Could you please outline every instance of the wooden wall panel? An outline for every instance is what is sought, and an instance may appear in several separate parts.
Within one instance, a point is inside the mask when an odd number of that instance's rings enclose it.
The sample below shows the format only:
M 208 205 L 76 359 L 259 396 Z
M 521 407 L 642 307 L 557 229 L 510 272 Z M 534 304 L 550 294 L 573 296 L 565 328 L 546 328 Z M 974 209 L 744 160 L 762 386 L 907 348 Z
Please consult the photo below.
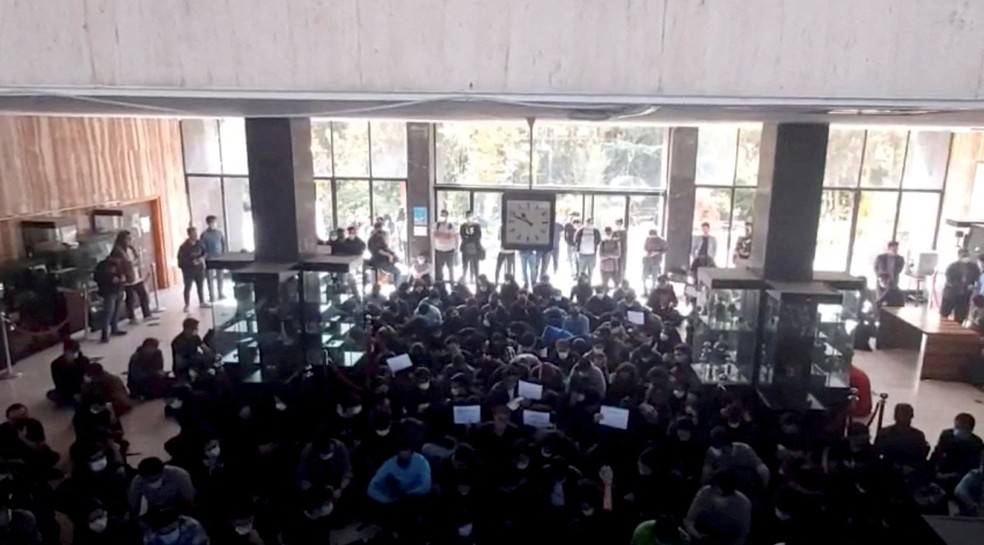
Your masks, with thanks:
M 179 124 L 177 120 L 145 118 L 27 117 L 0 117 L 0 260 L 21 257 L 23 252 L 19 239 L 18 221 L 24 218 L 42 216 L 83 217 L 88 209 L 141 201 L 159 201 L 162 218 L 161 246 L 167 258 L 163 283 L 168 286 L 176 280 L 174 257 L 188 220 Z M 79 219 L 84 226 L 89 222 Z

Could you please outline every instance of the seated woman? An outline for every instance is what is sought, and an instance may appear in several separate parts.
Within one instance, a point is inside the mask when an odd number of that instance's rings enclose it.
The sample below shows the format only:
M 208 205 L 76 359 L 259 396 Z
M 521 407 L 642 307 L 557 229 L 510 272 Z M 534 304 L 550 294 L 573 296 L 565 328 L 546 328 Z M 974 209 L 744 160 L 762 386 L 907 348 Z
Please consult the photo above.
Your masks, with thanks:
M 139 398 L 154 399 L 163 397 L 175 382 L 164 371 L 163 355 L 159 347 L 159 340 L 155 338 L 147 338 L 131 357 L 128 366 L 128 378 L 127 385 L 132 395 Z

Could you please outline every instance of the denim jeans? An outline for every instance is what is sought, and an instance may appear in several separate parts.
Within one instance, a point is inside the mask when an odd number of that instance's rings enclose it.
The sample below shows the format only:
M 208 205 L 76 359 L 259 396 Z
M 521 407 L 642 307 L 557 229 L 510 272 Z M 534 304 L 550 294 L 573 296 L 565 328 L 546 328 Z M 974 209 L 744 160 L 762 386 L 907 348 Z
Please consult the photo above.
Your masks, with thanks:
M 535 253 L 530 251 L 523 252 L 520 252 L 520 267 L 521 267 L 524 285 L 531 286 L 531 276 L 533 284 L 537 280 L 536 275 L 538 267 L 538 261 Z
M 590 282 L 591 281 L 596 261 L 596 255 L 592 254 L 579 254 L 578 259 L 578 275 L 586 274 Z
M 121 293 L 113 293 L 103 296 L 103 318 L 101 330 L 101 340 L 108 341 L 110 333 L 119 331 L 118 327 Z

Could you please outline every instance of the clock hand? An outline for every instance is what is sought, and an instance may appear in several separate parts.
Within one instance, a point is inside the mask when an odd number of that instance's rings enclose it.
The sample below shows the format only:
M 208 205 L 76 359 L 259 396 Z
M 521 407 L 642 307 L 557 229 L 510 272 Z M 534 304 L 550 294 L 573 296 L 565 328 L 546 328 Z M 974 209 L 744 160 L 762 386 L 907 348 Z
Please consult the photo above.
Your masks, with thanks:
M 521 216 L 517 214 L 513 213 L 513 217 L 518 220 L 521 220 L 525 222 L 530 226 L 534 225 L 525 217 L 525 215 Z

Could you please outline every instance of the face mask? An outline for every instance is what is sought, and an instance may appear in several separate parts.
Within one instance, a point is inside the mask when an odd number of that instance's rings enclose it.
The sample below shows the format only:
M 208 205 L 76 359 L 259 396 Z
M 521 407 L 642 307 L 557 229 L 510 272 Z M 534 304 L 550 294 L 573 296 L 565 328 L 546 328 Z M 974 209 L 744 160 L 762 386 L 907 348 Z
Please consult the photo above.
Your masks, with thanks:
M 388 436 L 390 432 L 390 428 L 386 428 L 382 429 L 379 429 L 375 430 L 376 435 L 382 437 Z
M 674 358 L 675 362 L 680 363 L 685 363 L 687 359 L 686 355 L 679 354 L 681 355 L 675 355 Z
M 418 384 L 418 388 L 422 391 L 426 391 L 429 390 L 431 386 L 430 382 L 425 382 Z
M 517 460 L 516 465 L 517 469 L 521 470 L 525 470 L 529 467 L 530 461 L 528 457 L 524 457 Z
M 648 476 L 652 475 L 652 469 L 645 465 L 639 462 L 638 467 L 638 471 L 640 476 Z
M 472 533 L 473 529 L 472 523 L 468 523 L 458 527 L 458 533 L 459 537 L 470 537 Z
M 338 415 L 344 418 L 350 418 L 355 416 L 361 413 L 362 407 L 361 405 L 357 405 L 346 409 L 339 405 L 336 410 L 337 410 Z
M 108 465 L 107 458 L 103 457 L 93 461 L 88 465 L 92 471 L 97 473 L 105 470 Z
M 569 353 L 569 351 L 558 351 L 558 357 L 561 359 L 565 359 L 568 357 Z
M 664 333 L 661 333 L 659 337 L 661 341 L 668 341 L 669 339 L 668 335 Z
M 588 517 L 592 516 L 594 512 L 594 508 L 588 507 L 581 507 L 581 512 L 583 516 Z
M 462 388 L 452 387 L 450 391 L 452 396 L 456 397 L 460 396 L 463 392 Z
M 175 400 L 170 400 L 167 404 L 170 408 L 175 410 L 180 409 L 183 405 L 183 401 L 180 399 L 173 399 Z
M 99 534 L 103 533 L 106 529 L 108 525 L 108 517 L 104 516 L 89 522 L 88 526 L 92 532 Z
M 775 508 L 774 512 L 777 519 L 781 521 L 788 521 L 792 519 L 791 515 L 783 511 L 778 508 Z
M 732 429 L 736 429 L 740 427 L 741 425 L 741 421 L 733 421 L 729 420 L 727 423 L 727 426 Z
M 326 461 L 332 459 L 334 455 L 334 451 L 326 453 L 321 453 L 319 454 L 319 458 L 324 461 Z
M 220 454 L 220 446 L 216 446 L 212 448 L 205 451 L 206 458 L 207 457 L 213 459 L 218 458 Z
M 315 509 L 311 510 L 306 510 L 304 515 L 313 520 L 323 518 L 329 515 L 333 512 L 334 507 L 333 503 L 327 503 Z
M 239 417 L 244 420 L 247 420 L 251 418 L 252 412 L 251 414 L 251 409 L 247 406 L 241 409 L 239 413 Z
M 83 382 L 88 384 L 92 382 L 92 378 L 90 376 L 86 376 L 84 377 L 83 378 Z
M 242 525 L 234 525 L 234 530 L 237 535 L 244 536 L 248 535 L 252 530 L 252 524 L 246 524 Z
M 604 349 L 602 348 L 593 348 L 592 351 L 593 354 L 597 354 L 599 355 L 604 353 Z
M 678 399 L 682 399 L 686 396 L 686 392 L 684 390 L 674 389 L 673 392 L 674 397 Z

